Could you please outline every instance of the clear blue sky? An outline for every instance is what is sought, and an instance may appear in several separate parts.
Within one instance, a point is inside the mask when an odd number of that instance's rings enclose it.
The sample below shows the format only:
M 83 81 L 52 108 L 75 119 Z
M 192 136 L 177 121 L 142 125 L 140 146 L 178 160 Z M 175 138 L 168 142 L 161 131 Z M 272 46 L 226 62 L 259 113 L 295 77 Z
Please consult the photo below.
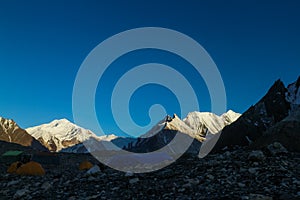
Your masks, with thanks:
M 0 84 L 1 88 L 0 97 L 0 116 L 13 119 L 24 128 L 45 123 L 57 118 L 66 118 L 72 121 L 72 90 L 76 74 L 82 62 L 89 52 L 102 41 L 115 34 L 132 28 L 152 26 L 170 28 L 181 32 L 193 38 L 203 46 L 215 61 L 222 75 L 226 89 L 228 108 L 238 112 L 243 112 L 262 97 L 276 79 L 281 78 L 285 84 L 295 81 L 300 72 L 300 4 L 298 0 L 290 1 L 186 1 L 64 1 L 55 0 L 31 1 L 1 0 L 0 5 Z M 199 84 L 195 88 L 200 100 L 201 111 L 210 111 L 210 101 L 207 89 L 202 79 L 194 75 L 193 71 L 185 71 L 181 66 L 186 65 L 185 61 L 165 52 L 157 51 L 138 51 L 117 60 L 115 64 L 129 67 L 146 62 L 153 61 L 170 65 L 188 75 L 192 83 Z M 133 117 L 141 125 L 146 125 L 149 105 L 158 102 L 165 104 L 169 115 L 178 111 L 178 103 L 172 94 L 164 88 L 154 85 L 149 85 L 137 91 L 132 98 L 130 106 Z M 106 132 L 120 134 L 120 130 L 114 124 L 108 109 L 100 109 L 110 107 L 107 95 L 118 75 L 106 72 L 107 87 L 97 90 L 96 106 L 97 110 L 105 110 L 97 116 L 103 121 Z

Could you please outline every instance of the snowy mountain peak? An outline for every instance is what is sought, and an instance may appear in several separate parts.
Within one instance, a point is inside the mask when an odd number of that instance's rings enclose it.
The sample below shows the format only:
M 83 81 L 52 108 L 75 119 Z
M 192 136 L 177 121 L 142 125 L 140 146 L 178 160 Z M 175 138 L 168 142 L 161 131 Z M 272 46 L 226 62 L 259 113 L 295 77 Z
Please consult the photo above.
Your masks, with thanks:
M 229 112 L 223 114 L 223 115 L 219 116 L 213 113 L 207 112 L 193 112 L 189 113 L 187 117 L 183 120 L 186 124 L 196 131 L 198 132 L 198 134 L 206 135 L 207 132 L 213 133 L 213 134 L 217 133 L 225 127 L 225 126 L 230 124 L 235 121 L 240 117 L 240 113 L 236 113 L 231 110 L 227 111 Z
M 51 122 L 47 124 L 42 124 L 42 125 L 26 129 L 28 133 L 38 140 L 51 151 L 59 151 L 65 148 L 67 148 L 83 142 L 92 138 L 98 141 L 102 140 L 109 141 L 118 137 L 114 135 L 103 136 L 99 137 L 89 130 L 82 128 L 66 119 L 58 119 Z
M 221 116 L 219 116 L 213 113 L 207 112 L 200 112 L 196 111 L 188 113 L 186 118 L 182 120 L 175 114 L 171 118 L 169 115 L 164 119 L 159 122 L 149 131 L 145 134 L 140 137 L 143 138 L 148 138 L 155 135 L 163 129 L 170 130 L 178 131 L 189 135 L 192 137 L 196 138 L 200 141 L 203 141 L 205 136 L 209 133 L 214 134 L 219 132 L 226 126 L 238 119 L 242 115 L 231 110 L 230 110 Z
M 220 133 L 223 128 L 231 123 L 235 120 L 241 115 L 232 111 L 229 111 L 221 116 L 208 112 L 190 112 L 185 119 L 181 120 L 175 113 L 172 118 L 169 115 L 159 122 L 149 131 L 145 134 L 140 137 L 137 142 L 127 148 L 139 152 L 147 152 L 156 150 L 168 145 L 170 141 L 174 138 L 175 134 L 183 134 L 195 139 L 193 144 L 188 151 L 193 152 L 199 152 L 199 144 L 201 143 L 205 144 L 210 142 L 216 134 Z M 174 152 L 173 146 L 169 146 L 171 152 Z
M 238 119 L 241 115 L 240 113 L 237 113 L 231 110 L 228 111 L 228 112 L 221 115 L 221 117 L 225 120 L 227 124 L 230 124 Z
M 234 116 L 234 117 L 242 115 L 239 113 L 237 113 L 232 110 L 228 110 L 227 112 L 222 115 Z
M 56 119 L 51 122 L 52 123 L 63 123 L 65 124 L 69 123 L 74 124 L 67 119 L 65 118 L 62 119 Z
M 49 123 L 50 124 L 44 124 L 40 126 L 47 127 L 60 127 L 64 129 L 69 128 L 73 127 L 72 128 L 82 129 L 82 128 L 68 120 L 69 119 L 62 118 L 64 119 L 56 119 Z
M 172 119 L 167 121 L 166 120 L 164 129 L 173 130 L 188 134 L 189 135 L 193 137 L 195 137 L 195 131 L 190 127 L 175 114 L 174 114 Z

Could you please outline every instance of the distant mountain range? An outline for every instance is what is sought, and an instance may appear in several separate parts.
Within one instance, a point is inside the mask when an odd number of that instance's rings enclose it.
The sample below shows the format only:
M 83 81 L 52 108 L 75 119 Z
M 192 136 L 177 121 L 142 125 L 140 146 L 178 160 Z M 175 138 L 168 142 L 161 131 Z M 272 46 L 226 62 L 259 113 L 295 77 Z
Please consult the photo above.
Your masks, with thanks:
M 189 153 L 198 153 L 199 149 L 203 149 L 214 146 L 213 151 L 219 151 L 223 149 L 237 145 L 255 148 L 262 148 L 274 141 L 279 141 L 288 149 L 294 151 L 300 151 L 300 88 L 300 76 L 297 81 L 285 87 L 281 80 L 276 81 L 263 98 L 244 113 L 242 115 L 231 110 L 220 116 L 207 112 L 190 112 L 185 119 L 181 120 L 175 113 L 173 117 L 168 116 L 139 138 L 127 138 L 110 135 L 100 137 L 88 130 L 78 126 L 65 119 L 55 120 L 49 123 L 34 127 L 25 130 L 21 128 L 12 120 L 5 119 L 0 117 L 0 140 L 34 148 L 38 150 L 57 152 L 87 153 L 92 151 L 115 150 L 110 143 L 111 142 L 120 147 L 135 152 L 150 152 L 161 148 L 169 144 L 177 133 L 195 140 L 188 150 Z M 90 144 L 87 149 L 84 143 Z M 174 150 L 172 146 L 169 146 L 170 151 Z M 207 148 L 207 153 L 211 150 Z
M 115 135 L 98 136 L 91 131 L 78 126 L 65 119 L 55 120 L 49 123 L 29 128 L 25 130 L 20 128 L 11 120 L 4 120 L 9 122 L 13 122 L 11 126 L 16 126 L 18 131 L 0 131 L 1 140 L 20 144 L 27 147 L 28 145 L 41 150 L 48 150 L 52 152 L 84 153 L 88 153 L 93 151 L 116 150 L 110 143 L 111 142 L 121 148 L 129 149 L 133 151 L 139 147 L 142 147 L 146 149 L 154 149 L 166 144 L 173 138 L 174 134 L 163 134 L 163 140 L 158 133 L 162 131 L 167 132 L 179 131 L 201 141 L 205 140 L 205 136 L 208 134 L 213 134 L 217 132 L 227 125 L 236 120 L 241 115 L 232 111 L 229 111 L 221 116 L 210 113 L 192 112 L 183 120 L 179 119 L 175 114 L 173 119 L 169 116 L 160 122 L 140 138 L 131 138 L 119 137 Z M 155 145 L 151 145 L 151 147 L 147 147 L 149 138 L 151 142 L 155 137 Z M 29 145 L 29 141 L 33 140 L 35 145 Z M 18 138 L 18 140 L 10 140 L 10 138 Z M 84 143 L 89 144 L 87 149 Z M 9 138 L 6 132 L 9 132 Z
M 175 114 L 172 118 L 168 117 L 146 134 L 146 136 L 153 136 L 148 138 L 141 138 L 135 143 L 128 145 L 129 150 L 137 152 L 150 152 L 161 148 L 167 145 L 174 137 L 176 133 L 188 135 L 193 138 L 195 138 L 193 143 L 188 150 L 189 153 L 198 153 L 201 148 L 199 156 L 204 156 L 211 151 L 216 152 L 226 148 L 230 148 L 236 145 L 243 146 L 248 146 L 251 148 L 262 148 L 276 141 L 282 143 L 288 150 L 295 151 L 300 151 L 300 92 L 300 76 L 297 81 L 285 87 L 281 80 L 277 80 L 261 100 L 241 115 L 230 111 L 221 116 L 217 116 L 211 113 L 207 113 L 193 112 L 188 115 L 186 119 L 180 120 Z M 169 145 L 170 153 L 174 147 Z M 177 147 L 180 145 L 174 145 Z

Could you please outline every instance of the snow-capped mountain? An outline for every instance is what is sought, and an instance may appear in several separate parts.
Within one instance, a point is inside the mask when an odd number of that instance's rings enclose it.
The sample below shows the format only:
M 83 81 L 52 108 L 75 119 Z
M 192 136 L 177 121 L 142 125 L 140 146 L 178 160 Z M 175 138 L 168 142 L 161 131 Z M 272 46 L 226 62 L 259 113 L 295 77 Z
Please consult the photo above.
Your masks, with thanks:
M 240 113 L 237 113 L 231 110 L 230 110 L 226 113 L 225 113 L 222 115 L 221 116 L 225 122 L 226 124 L 227 125 L 228 125 L 236 121 L 241 115 Z
M 196 131 L 183 121 L 175 114 L 174 115 L 172 118 L 169 116 L 168 116 L 164 119 L 158 123 L 149 131 L 145 134 L 140 137 L 143 138 L 149 138 L 156 135 L 158 133 L 163 130 L 165 130 L 178 131 L 189 135 L 192 137 L 196 137 Z M 201 134 L 198 136 L 202 138 L 199 140 L 204 140 L 204 139 Z M 164 140 L 166 140 L 165 138 Z
M 237 120 L 240 116 L 242 115 L 231 110 L 219 116 L 209 112 L 201 112 L 195 111 L 188 114 L 182 121 L 175 113 L 172 119 L 169 115 L 164 119 L 158 123 L 149 131 L 145 134 L 140 137 L 145 138 L 150 137 L 154 135 L 163 129 L 170 130 L 178 131 L 189 135 L 193 137 L 198 137 L 200 141 L 204 139 L 205 135 L 209 132 L 213 134 L 217 133 L 223 129 L 226 126 Z
M 175 113 L 173 117 L 168 116 L 163 120 L 161 121 L 148 132 L 140 137 L 136 143 L 131 143 L 132 147 L 128 147 L 130 150 L 142 152 L 147 152 L 156 150 L 164 146 L 170 142 L 174 137 L 177 132 L 190 136 L 192 138 L 196 139 L 197 142 L 200 143 L 208 139 L 213 135 L 220 132 L 224 127 L 230 124 L 239 118 L 240 114 L 234 112 L 230 110 L 226 113 L 220 116 L 207 112 L 193 112 L 189 113 L 185 119 L 181 120 Z M 199 146 L 197 143 L 195 148 L 192 147 L 193 151 L 199 150 Z
M 51 151 L 57 152 L 61 150 L 81 143 L 88 140 L 93 139 L 97 141 L 110 141 L 117 138 L 117 136 L 113 135 L 101 136 L 99 137 L 89 130 L 83 128 L 76 125 L 72 123 L 66 119 L 62 119 L 58 120 L 54 120 L 48 124 L 45 124 L 38 126 L 26 129 L 27 132 L 39 141 L 46 147 Z
M 232 111 L 230 111 L 220 116 L 211 113 L 203 112 L 191 112 L 185 119 L 180 120 L 175 114 L 173 118 L 167 117 L 161 121 L 135 143 L 131 143 L 131 150 L 139 152 L 147 152 L 157 150 L 169 144 L 177 132 L 184 134 L 196 139 L 189 150 L 191 152 L 196 151 L 199 146 L 201 149 L 199 156 L 204 156 L 212 150 L 217 151 L 225 147 L 229 147 L 237 145 L 257 147 L 262 147 L 279 140 L 283 144 L 289 149 L 293 151 L 300 151 L 299 145 L 300 139 L 300 78 L 286 88 L 281 80 L 277 80 L 262 99 L 241 115 Z
M 242 115 L 231 110 L 227 111 L 229 112 L 223 114 L 219 116 L 213 113 L 207 112 L 193 112 L 189 113 L 185 119 L 183 120 L 195 133 L 196 131 L 196 135 L 200 135 L 205 136 L 208 132 L 214 134 L 218 133 L 219 132 L 226 126 L 237 120 L 237 119 Z
M 200 152 L 198 150 L 200 158 L 205 156 L 211 151 L 218 139 L 222 130 L 227 126 L 236 121 L 236 120 L 242 115 L 231 110 L 228 111 L 220 116 L 219 116 L 213 113 L 205 112 L 195 112 L 189 113 L 186 119 L 184 119 L 185 123 L 187 123 L 193 129 L 197 131 L 196 135 L 200 135 L 204 137 L 205 137 L 205 139 L 202 143 L 201 145 Z
M 35 149 L 45 151 L 47 150 L 42 144 L 33 137 L 30 135 L 23 129 L 18 126 L 17 123 L 10 119 L 7 119 L 0 117 L 0 140 L 12 143 L 16 143 L 21 145 L 24 146 L 29 146 Z

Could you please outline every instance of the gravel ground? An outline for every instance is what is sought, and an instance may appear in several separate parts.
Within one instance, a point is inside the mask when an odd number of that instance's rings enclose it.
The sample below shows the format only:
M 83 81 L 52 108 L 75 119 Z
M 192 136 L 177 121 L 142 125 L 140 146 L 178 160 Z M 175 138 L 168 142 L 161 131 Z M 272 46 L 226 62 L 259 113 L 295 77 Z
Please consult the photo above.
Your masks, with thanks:
M 161 170 L 155 172 L 143 174 L 135 174 L 120 172 L 110 168 L 100 165 L 101 171 L 95 174 L 89 175 L 84 171 L 80 171 L 78 168 L 79 163 L 84 160 L 89 160 L 95 164 L 99 163 L 90 155 L 61 154 L 61 163 L 57 166 L 43 166 L 46 171 L 46 175 L 41 177 L 12 175 L 6 173 L 6 167 L 2 164 L 0 168 L 0 199 L 65 199 L 69 200 L 82 199 L 225 199 L 223 198 L 236 199 L 300 199 L 300 154 L 289 152 L 278 155 L 267 150 L 261 151 L 248 150 L 244 148 L 238 148 L 231 151 L 227 151 L 217 154 L 213 154 L 201 159 L 195 156 L 189 155 L 184 156 L 171 165 Z

